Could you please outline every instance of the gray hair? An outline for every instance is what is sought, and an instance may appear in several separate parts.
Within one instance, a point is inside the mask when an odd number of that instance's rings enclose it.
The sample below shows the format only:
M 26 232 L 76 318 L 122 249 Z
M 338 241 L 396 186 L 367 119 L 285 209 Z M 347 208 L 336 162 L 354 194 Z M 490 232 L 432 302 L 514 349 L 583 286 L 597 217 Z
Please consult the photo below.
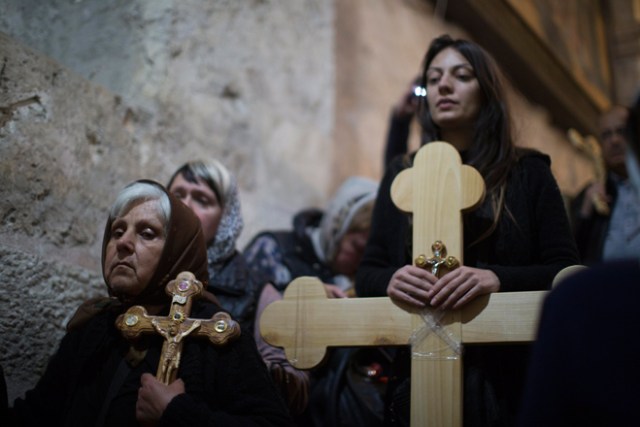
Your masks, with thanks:
M 175 172 L 169 181 L 167 188 L 170 188 L 177 176 L 182 175 L 188 182 L 197 183 L 197 178 L 203 180 L 213 191 L 222 207 L 225 207 L 229 200 L 230 194 L 234 189 L 235 185 L 233 177 L 227 168 L 220 162 L 214 159 L 211 159 L 206 162 L 200 161 L 192 161 L 184 164 Z
M 123 215 L 135 204 L 148 201 L 156 201 L 156 208 L 163 222 L 166 236 L 168 233 L 168 228 L 171 209 L 169 197 L 159 184 L 155 184 L 151 182 L 137 181 L 128 185 L 120 191 L 111 207 L 109 215 L 110 222 Z
M 222 208 L 222 216 L 213 242 L 207 242 L 208 246 L 207 254 L 210 265 L 216 265 L 229 258 L 234 253 L 237 239 L 243 228 L 243 222 L 237 183 L 234 177 L 222 163 L 214 159 L 210 159 L 206 162 L 200 161 L 192 161 L 184 164 L 175 172 L 169 181 L 167 188 L 170 188 L 177 176 L 181 175 L 187 182 L 198 183 L 197 177 L 204 181 L 214 192 Z

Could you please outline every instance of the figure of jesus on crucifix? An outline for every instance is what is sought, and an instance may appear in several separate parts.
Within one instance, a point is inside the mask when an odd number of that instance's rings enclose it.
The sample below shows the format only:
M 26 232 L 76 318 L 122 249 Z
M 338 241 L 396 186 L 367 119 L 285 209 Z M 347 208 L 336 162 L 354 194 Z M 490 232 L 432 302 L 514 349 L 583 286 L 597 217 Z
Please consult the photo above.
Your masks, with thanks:
M 447 203 L 450 185 L 450 176 L 431 176 L 413 184 L 423 190 L 429 204 L 434 197 L 445 198 L 441 216 L 418 219 L 418 213 L 402 210 L 392 199 L 392 183 L 407 167 L 411 167 L 414 159 L 399 158 L 390 165 L 382 181 L 373 214 L 371 234 L 356 278 L 356 290 L 359 297 L 389 296 L 396 303 L 412 311 L 460 309 L 486 293 L 550 289 L 553 278 L 562 268 L 579 263 L 561 195 L 550 169 L 548 156 L 534 151 L 515 148 L 509 129 L 510 119 L 498 69 L 490 55 L 474 43 L 443 36 L 432 41 L 424 60 L 423 83 L 427 90 L 422 120 L 426 133 L 450 144 L 459 152 L 463 163 L 474 166 L 485 181 L 486 193 L 484 201 L 476 210 L 464 214 L 464 255 L 451 249 L 461 242 L 448 242 L 441 236 L 430 236 L 425 246 L 441 239 L 451 253 L 463 258 L 463 265 L 439 277 L 429 270 L 414 265 L 416 239 L 426 239 L 414 233 L 420 220 L 437 229 L 438 224 L 429 224 L 458 215 Z M 504 346 L 487 348 L 467 346 L 464 357 L 466 380 L 464 396 L 465 425 L 495 425 L 496 420 L 511 421 L 515 415 L 520 394 L 520 380 L 524 377 L 526 349 Z M 389 387 L 392 394 L 404 389 L 397 384 Z M 422 395 L 423 400 L 436 398 Z M 486 402 L 501 402 L 491 406 Z
M 164 359 L 160 368 L 159 379 L 166 384 L 170 383 L 170 379 L 174 378 L 180 363 L 180 358 L 179 345 L 182 339 L 187 336 L 196 329 L 200 327 L 200 321 L 194 321 L 185 331 L 181 330 L 179 322 L 173 322 L 169 324 L 168 328 L 163 328 L 157 319 L 152 319 L 152 325 L 161 336 L 163 336 L 168 344 L 167 349 L 164 355 Z

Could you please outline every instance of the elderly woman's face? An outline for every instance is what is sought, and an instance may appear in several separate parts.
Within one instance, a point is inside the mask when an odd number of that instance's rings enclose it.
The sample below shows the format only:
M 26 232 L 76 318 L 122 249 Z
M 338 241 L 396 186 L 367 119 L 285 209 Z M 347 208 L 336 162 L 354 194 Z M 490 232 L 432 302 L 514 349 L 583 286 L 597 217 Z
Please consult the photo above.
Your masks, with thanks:
M 114 294 L 119 295 L 134 296 L 138 295 L 146 288 L 156 269 L 163 250 L 166 238 L 164 230 L 164 224 L 159 212 L 158 202 L 153 200 L 137 204 L 124 214 L 113 221 L 110 232 L 110 238 L 106 246 L 104 266 L 106 280 L 108 285 Z
M 192 183 L 187 180 L 180 173 L 171 184 L 169 191 L 178 198 L 193 211 L 200 220 L 205 240 L 208 245 L 215 238 L 222 216 L 222 207 L 214 191 L 201 179 L 197 177 L 198 183 Z

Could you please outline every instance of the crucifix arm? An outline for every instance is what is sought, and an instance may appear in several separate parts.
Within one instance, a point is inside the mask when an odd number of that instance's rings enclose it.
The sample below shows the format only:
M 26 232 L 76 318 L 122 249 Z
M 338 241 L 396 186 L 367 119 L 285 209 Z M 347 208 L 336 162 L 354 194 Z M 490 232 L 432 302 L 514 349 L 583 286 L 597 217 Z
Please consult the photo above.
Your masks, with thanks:
M 143 335 L 155 332 L 156 328 L 153 323 L 145 308 L 141 306 L 135 306 L 130 308 L 127 312 L 119 316 L 116 321 L 116 325 L 123 335 L 123 336 L 129 340 L 137 340 Z
M 214 346 L 221 346 L 226 344 L 230 341 L 240 336 L 241 330 L 239 325 L 228 313 L 220 311 L 214 314 L 210 320 L 200 320 L 199 329 L 193 333 L 197 336 L 201 336 L 206 337 Z

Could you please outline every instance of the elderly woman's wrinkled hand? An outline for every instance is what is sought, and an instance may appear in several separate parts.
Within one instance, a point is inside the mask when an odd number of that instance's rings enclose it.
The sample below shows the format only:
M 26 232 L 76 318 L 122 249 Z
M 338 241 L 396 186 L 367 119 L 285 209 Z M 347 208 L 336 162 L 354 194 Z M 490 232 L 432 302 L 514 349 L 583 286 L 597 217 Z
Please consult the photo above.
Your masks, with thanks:
M 153 426 L 157 424 L 166 408 L 174 397 L 185 392 L 185 386 L 182 380 L 178 379 L 169 385 L 166 385 L 158 380 L 152 374 L 146 373 L 141 376 L 141 386 L 138 392 L 138 399 L 136 405 L 136 418 L 143 426 Z

